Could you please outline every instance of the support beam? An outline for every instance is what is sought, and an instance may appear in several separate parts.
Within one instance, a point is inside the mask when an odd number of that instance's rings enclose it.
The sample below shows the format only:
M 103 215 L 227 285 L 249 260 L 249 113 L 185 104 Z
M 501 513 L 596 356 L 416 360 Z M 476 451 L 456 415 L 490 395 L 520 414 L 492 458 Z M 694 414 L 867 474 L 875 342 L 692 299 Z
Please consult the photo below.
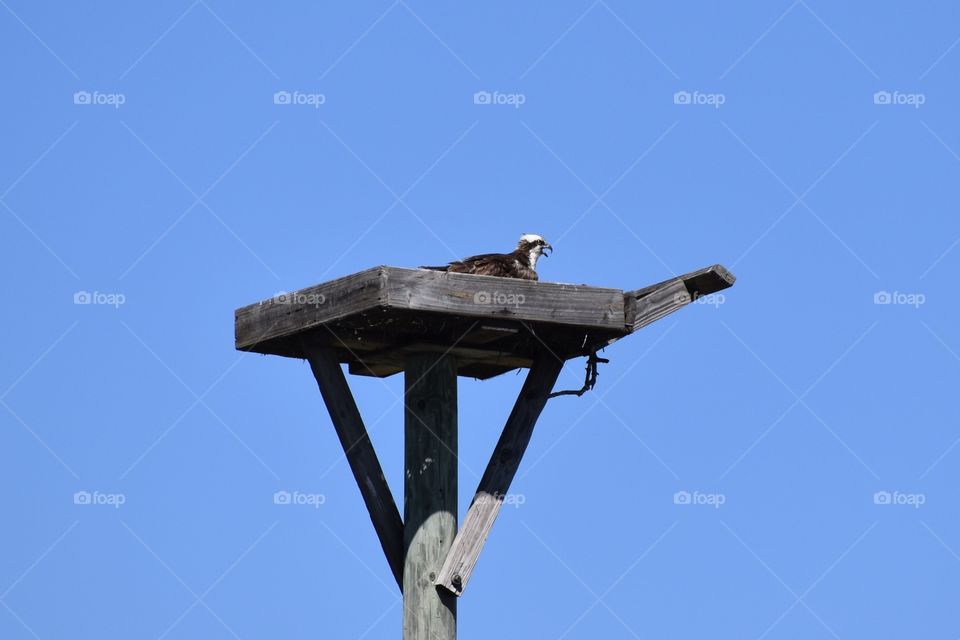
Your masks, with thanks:
M 391 570 L 399 586 L 403 587 L 403 543 L 404 527 L 397 507 L 341 367 L 331 350 L 304 345 L 304 349 L 343 449 L 363 498 Z
M 408 355 L 405 368 L 405 420 L 404 545 L 405 551 L 403 577 L 403 640 L 456 640 L 456 596 L 433 585 L 437 575 L 452 545 L 457 529 L 457 367 L 456 358 L 449 354 L 424 353 Z
M 550 355 L 545 355 L 535 361 L 529 372 L 516 402 L 488 464 L 462 526 L 435 582 L 439 586 L 458 596 L 463 592 L 512 482 L 532 435 L 535 424 L 546 403 L 563 365 L 562 361 Z

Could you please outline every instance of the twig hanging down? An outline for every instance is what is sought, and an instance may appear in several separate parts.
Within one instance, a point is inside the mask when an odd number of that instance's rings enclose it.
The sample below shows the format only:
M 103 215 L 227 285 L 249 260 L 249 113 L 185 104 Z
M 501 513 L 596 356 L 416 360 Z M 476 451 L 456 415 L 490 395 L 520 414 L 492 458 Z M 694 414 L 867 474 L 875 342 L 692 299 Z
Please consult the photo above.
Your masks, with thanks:
M 547 397 L 552 398 L 567 395 L 574 395 L 578 397 L 593 389 L 596 383 L 598 376 L 598 369 L 597 365 L 600 363 L 609 363 L 609 359 L 601 358 L 597 356 L 597 350 L 593 349 L 587 359 L 584 385 L 578 390 L 564 390 L 552 393 Z

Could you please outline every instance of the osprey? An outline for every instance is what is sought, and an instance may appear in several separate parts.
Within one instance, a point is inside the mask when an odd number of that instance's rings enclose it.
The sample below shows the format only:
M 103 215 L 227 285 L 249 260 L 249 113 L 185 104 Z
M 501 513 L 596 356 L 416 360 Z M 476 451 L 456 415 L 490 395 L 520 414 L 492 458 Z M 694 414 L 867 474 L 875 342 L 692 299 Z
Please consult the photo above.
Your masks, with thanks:
M 520 238 L 516 249 L 512 253 L 501 254 L 495 253 L 478 255 L 452 262 L 445 266 L 425 266 L 421 268 L 439 271 L 525 279 L 538 280 L 536 269 L 537 261 L 541 255 L 548 256 L 553 247 L 540 236 L 535 234 L 524 234 Z

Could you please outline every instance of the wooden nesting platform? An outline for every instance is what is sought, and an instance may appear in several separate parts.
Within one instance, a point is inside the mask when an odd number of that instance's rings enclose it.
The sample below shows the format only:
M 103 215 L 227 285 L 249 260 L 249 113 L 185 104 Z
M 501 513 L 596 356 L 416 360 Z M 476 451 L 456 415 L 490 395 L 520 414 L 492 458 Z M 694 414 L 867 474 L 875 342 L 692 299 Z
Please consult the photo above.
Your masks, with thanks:
M 380 266 L 237 309 L 235 315 L 235 342 L 238 350 L 306 359 L 308 348 L 327 347 L 355 374 L 384 377 L 401 372 L 408 353 L 448 352 L 456 358 L 458 375 L 486 379 L 516 368 L 529 368 L 537 357 L 547 352 L 563 360 L 581 356 L 615 341 L 701 297 L 731 286 L 736 278 L 724 267 L 715 265 L 640 289 L 625 291 L 608 288 Z

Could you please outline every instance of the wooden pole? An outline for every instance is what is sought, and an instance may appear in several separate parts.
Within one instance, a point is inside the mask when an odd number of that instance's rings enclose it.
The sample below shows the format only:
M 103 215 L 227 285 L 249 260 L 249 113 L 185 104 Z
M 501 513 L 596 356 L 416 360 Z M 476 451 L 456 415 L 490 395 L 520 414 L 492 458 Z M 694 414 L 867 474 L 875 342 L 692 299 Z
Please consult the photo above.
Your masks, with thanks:
M 457 532 L 457 367 L 453 355 L 416 354 L 408 356 L 405 367 L 405 461 L 404 506 L 403 640 L 456 640 L 456 596 L 445 589 L 438 589 L 434 583 Z

